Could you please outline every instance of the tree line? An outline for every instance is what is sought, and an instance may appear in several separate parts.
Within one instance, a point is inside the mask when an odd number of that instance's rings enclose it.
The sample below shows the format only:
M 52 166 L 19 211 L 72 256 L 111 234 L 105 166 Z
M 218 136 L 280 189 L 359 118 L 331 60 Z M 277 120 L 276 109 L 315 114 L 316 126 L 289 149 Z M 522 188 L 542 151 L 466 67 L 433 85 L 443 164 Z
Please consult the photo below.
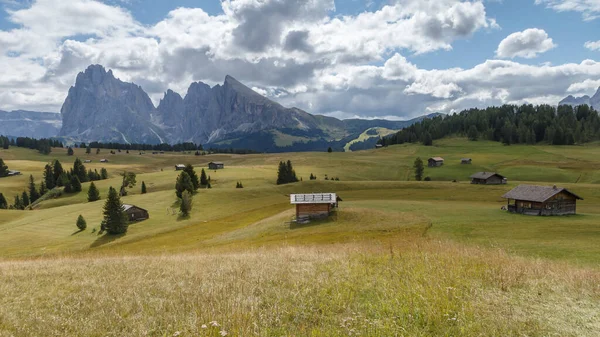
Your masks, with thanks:
M 413 143 L 421 143 L 425 145 L 432 145 L 433 140 L 439 139 L 450 136 L 462 136 L 474 141 L 481 139 L 500 142 L 508 145 L 513 144 L 535 144 L 543 142 L 553 145 L 567 145 L 580 144 L 600 140 L 600 118 L 597 111 L 586 105 L 577 106 L 563 105 L 556 107 L 548 105 L 505 105 L 498 107 L 489 107 L 485 109 L 471 109 L 455 114 L 427 119 L 406 128 L 389 137 L 382 138 L 379 143 L 385 146 L 394 144 Z
M 0 148 L 9 149 L 10 146 L 26 148 L 36 150 L 43 154 L 50 154 L 52 147 L 58 148 L 59 147 L 61 148 L 65 146 L 60 141 L 46 138 L 38 139 L 27 137 L 19 137 L 10 139 L 5 136 L 0 136 Z

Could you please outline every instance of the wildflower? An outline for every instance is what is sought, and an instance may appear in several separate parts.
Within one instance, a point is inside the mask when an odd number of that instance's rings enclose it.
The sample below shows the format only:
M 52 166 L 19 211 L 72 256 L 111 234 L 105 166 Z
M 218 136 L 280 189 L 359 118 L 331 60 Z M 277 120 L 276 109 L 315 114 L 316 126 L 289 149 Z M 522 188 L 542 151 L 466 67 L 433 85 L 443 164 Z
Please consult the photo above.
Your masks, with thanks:
M 207 325 L 206 324 L 202 324 L 201 328 L 203 329 L 207 329 Z
M 181 332 L 180 331 L 176 331 L 173 335 L 173 337 L 177 337 L 181 335 Z
M 218 322 L 216 321 L 211 321 L 209 324 L 213 327 L 218 327 L 220 326 Z
M 227 336 L 228 334 L 228 332 L 224 330 L 221 330 L 220 333 L 221 336 Z

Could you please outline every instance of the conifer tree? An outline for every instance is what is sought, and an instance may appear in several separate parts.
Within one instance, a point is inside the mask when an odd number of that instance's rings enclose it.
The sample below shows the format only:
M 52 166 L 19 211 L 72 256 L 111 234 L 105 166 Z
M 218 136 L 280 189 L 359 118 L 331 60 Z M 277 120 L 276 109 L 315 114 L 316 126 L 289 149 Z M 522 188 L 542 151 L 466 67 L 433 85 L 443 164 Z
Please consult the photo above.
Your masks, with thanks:
M 48 190 L 44 181 L 42 181 L 40 185 L 39 193 L 40 197 L 44 195 L 48 192 Z
M 123 205 L 118 194 L 116 190 L 111 186 L 109 190 L 108 196 L 103 209 L 104 220 L 102 229 L 107 231 L 110 235 L 121 234 L 126 233 L 128 228 L 128 222 L 127 217 L 124 211 Z
M 63 186 L 64 181 L 61 176 L 63 175 L 64 171 L 64 170 L 60 162 L 61 161 L 55 160 L 53 163 L 53 170 L 52 170 L 54 178 L 55 186 Z
M 91 152 L 91 148 L 92 147 L 88 146 L 86 148 L 86 154 L 90 154 Z
M 85 220 L 82 215 L 79 215 L 76 224 L 77 228 L 81 231 L 85 230 L 87 228 L 87 224 Z
M 184 169 L 183 171 L 187 173 L 188 173 L 189 176 L 192 182 L 194 189 L 194 191 L 198 189 L 200 186 L 200 182 L 196 173 L 193 166 L 191 164 L 187 164 Z
M 147 192 L 147 190 L 146 185 L 144 181 L 142 181 L 141 190 L 141 194 L 146 194 Z
M 13 208 L 18 210 L 22 210 L 24 209 L 23 204 L 19 196 L 20 195 L 16 195 L 14 199 L 14 201 Z
M 95 185 L 93 181 L 90 185 L 88 192 L 88 202 L 93 202 L 99 200 L 100 200 L 100 193 L 96 186 Z
M 0 158 L 0 177 L 4 177 L 8 176 L 9 172 L 8 167 L 4 162 L 2 158 Z
M 206 173 L 204 169 L 202 169 L 201 172 L 200 181 L 200 185 L 203 186 L 207 186 L 209 182 L 209 178 L 208 180 L 207 177 Z
M 102 180 L 104 180 L 108 179 L 108 173 L 106 169 L 102 167 L 100 175 Z
M 72 175 L 70 179 L 68 184 L 65 185 L 65 192 L 68 193 L 74 193 L 81 192 L 82 188 L 81 183 L 77 177 L 78 176 Z
M 21 201 L 23 208 L 25 208 L 30 205 L 30 201 L 28 196 L 26 192 L 24 192 L 26 191 L 22 192 Z
M 2 193 L 0 193 L 0 209 L 7 209 L 8 207 L 8 203 L 6 199 Z
M 72 147 L 68 147 L 67 151 L 67 155 L 70 156 L 72 156 L 74 153 L 74 149 L 73 151 Z
M 183 191 L 181 199 L 180 210 L 181 214 L 186 217 L 189 216 L 190 210 L 191 212 L 193 199 L 192 193 L 186 190 L 187 191 Z
M 182 171 L 180 175 L 179 175 L 177 179 L 175 188 L 176 190 L 176 194 L 178 198 L 182 198 L 183 191 L 187 191 L 193 194 L 194 190 L 193 184 L 189 175 L 184 171 Z
M 29 184 L 29 199 L 31 203 L 33 203 L 37 200 L 38 200 L 40 196 L 35 184 L 35 182 L 33 176 L 34 175 L 30 175 Z
M 76 158 L 75 162 L 74 162 L 72 175 L 74 175 L 78 178 L 80 182 L 87 182 L 88 180 L 88 175 L 85 167 L 79 158 Z
M 424 171 L 424 166 L 423 162 L 420 157 L 415 159 L 413 167 L 415 171 L 415 180 L 420 181 L 422 180 Z
M 96 151 L 96 155 L 100 153 L 100 148 L 97 148 Z
M 54 176 L 52 167 L 49 163 L 45 165 L 44 174 L 44 181 L 46 188 L 51 189 L 55 188 L 56 183 L 56 179 Z

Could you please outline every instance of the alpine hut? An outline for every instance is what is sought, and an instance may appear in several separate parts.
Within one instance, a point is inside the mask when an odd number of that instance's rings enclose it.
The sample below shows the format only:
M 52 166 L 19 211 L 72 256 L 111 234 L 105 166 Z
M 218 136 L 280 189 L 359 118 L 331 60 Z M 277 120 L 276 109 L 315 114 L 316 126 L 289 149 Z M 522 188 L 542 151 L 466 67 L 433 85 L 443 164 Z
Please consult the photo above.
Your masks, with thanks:
M 313 193 L 311 194 L 290 194 L 290 200 L 291 204 L 296 206 L 296 219 L 307 218 L 324 218 L 329 216 L 333 210 L 338 209 L 338 202 L 343 200 L 338 197 L 336 193 Z
M 441 157 L 433 157 L 428 159 L 428 166 L 431 167 L 439 167 L 444 165 L 444 159 Z
M 220 169 L 224 169 L 224 163 L 220 162 L 210 162 L 208 165 L 209 169 L 214 170 Z
M 503 184 L 507 184 L 507 178 L 497 173 L 493 172 L 479 172 L 470 176 L 471 180 L 471 184 L 497 185 Z
M 571 215 L 576 214 L 576 201 L 584 199 L 564 188 L 555 186 L 551 187 L 546 186 L 524 185 L 520 185 L 515 188 L 503 196 L 508 202 L 508 211 L 514 213 L 529 215 L 547 216 L 558 215 Z
M 124 204 L 123 207 L 124 211 L 126 214 L 129 221 L 131 222 L 147 220 L 149 218 L 149 214 L 148 211 L 139 207 L 134 205 Z
M 181 164 L 177 164 L 176 166 L 175 164 L 175 169 L 176 171 L 180 171 L 185 169 L 185 165 Z

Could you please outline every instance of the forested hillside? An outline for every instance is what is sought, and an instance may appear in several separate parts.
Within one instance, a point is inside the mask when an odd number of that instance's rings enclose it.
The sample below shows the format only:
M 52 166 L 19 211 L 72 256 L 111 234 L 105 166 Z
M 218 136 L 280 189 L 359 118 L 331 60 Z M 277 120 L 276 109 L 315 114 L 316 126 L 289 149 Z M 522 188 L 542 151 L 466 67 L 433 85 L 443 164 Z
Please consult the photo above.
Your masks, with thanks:
M 431 145 L 433 140 L 451 136 L 466 136 L 472 140 L 483 139 L 501 142 L 506 144 L 521 143 L 532 144 L 543 142 L 554 145 L 570 145 L 600 140 L 600 119 L 598 112 L 586 105 L 574 107 L 567 105 L 562 105 L 557 108 L 549 105 L 524 105 L 520 106 L 512 105 L 505 105 L 498 107 L 491 107 L 484 109 L 474 109 L 466 110 L 456 114 L 426 119 L 379 141 L 384 145 L 422 142 L 426 145 Z

